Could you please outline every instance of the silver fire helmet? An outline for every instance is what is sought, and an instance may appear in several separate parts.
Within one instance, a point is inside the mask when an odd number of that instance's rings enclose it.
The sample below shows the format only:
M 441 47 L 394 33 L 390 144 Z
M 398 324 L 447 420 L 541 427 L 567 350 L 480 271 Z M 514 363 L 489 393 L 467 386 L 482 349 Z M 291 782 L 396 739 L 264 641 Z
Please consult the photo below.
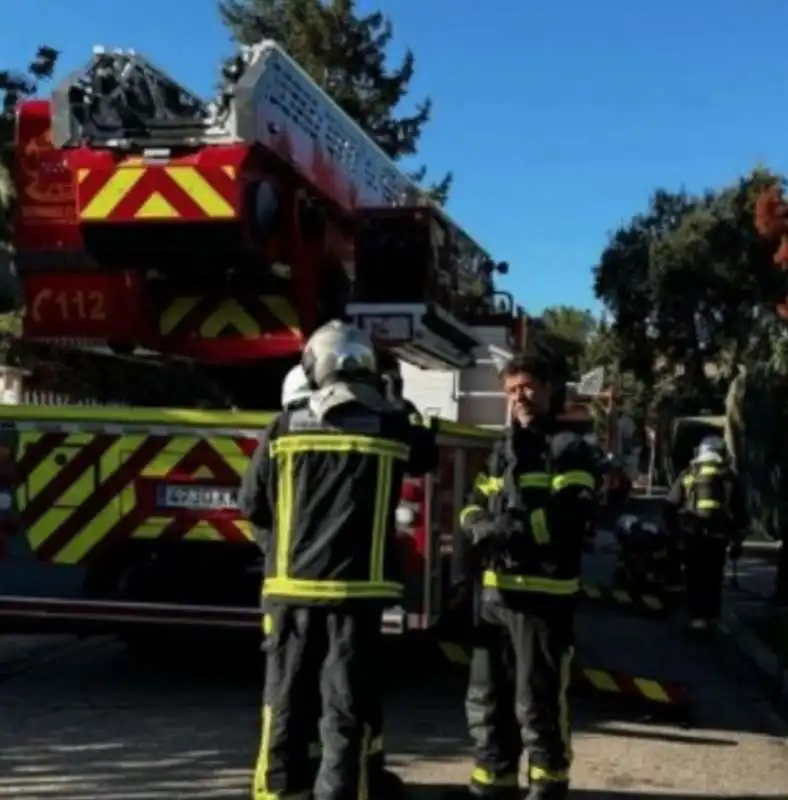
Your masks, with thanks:
M 302 364 L 306 375 L 313 389 L 321 389 L 338 381 L 347 381 L 370 380 L 376 373 L 376 359 L 373 345 L 368 336 L 358 328 L 339 320 L 332 320 L 315 331 L 307 342 L 302 355 Z
M 303 367 L 299 364 L 291 369 L 286 376 L 283 383 L 281 393 L 281 407 L 286 410 L 295 404 L 307 400 L 311 395 L 310 385 Z

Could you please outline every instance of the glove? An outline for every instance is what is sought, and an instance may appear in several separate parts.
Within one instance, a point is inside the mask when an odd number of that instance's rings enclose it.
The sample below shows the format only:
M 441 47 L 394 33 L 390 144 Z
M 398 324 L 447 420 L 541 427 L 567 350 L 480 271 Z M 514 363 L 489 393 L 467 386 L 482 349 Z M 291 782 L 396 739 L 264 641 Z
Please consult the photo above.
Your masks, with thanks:
M 732 560 L 736 561 L 741 558 L 743 549 L 741 541 L 736 541 L 731 544 L 729 550 L 729 555 Z
M 471 541 L 474 546 L 487 542 L 493 541 L 498 544 L 505 545 L 512 537 L 525 532 L 525 526 L 521 516 L 516 512 L 509 510 L 493 519 L 481 521 L 473 525 L 471 529 Z

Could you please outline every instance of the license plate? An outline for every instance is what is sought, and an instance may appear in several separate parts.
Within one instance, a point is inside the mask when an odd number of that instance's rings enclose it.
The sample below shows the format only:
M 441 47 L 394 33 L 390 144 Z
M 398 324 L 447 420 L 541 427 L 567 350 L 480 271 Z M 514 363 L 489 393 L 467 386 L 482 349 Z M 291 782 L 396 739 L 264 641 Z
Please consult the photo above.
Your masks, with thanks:
M 171 509 L 198 510 L 212 510 L 233 509 L 237 508 L 238 500 L 238 489 L 230 487 L 217 487 L 170 485 L 159 486 L 158 493 L 158 503 L 159 507 Z

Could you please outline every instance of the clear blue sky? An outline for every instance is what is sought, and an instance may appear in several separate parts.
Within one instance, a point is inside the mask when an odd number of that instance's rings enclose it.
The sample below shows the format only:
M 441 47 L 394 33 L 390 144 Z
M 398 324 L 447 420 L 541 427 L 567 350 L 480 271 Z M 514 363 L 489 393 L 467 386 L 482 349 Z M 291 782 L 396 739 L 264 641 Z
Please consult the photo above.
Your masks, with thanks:
M 759 162 L 788 172 L 788 57 L 784 35 L 788 27 L 788 0 L 662 0 L 658 3 L 621 0 L 361 0 L 361 9 L 381 8 L 392 16 L 397 31 L 393 57 L 408 45 L 415 51 L 417 68 L 411 97 L 433 96 L 435 117 L 423 136 L 420 158 L 436 176 L 451 168 L 457 176 L 448 211 L 498 259 L 509 260 L 513 269 L 503 284 L 533 313 L 550 304 L 565 303 L 595 308 L 590 273 L 612 228 L 643 208 L 653 187 L 700 189 L 722 185 Z M 219 58 L 232 50 L 212 0 L 134 0 L 130 4 L 102 0 L 23 0 L 4 7 L 0 46 L 2 65 L 23 65 L 41 41 L 61 49 L 63 71 L 86 61 L 93 44 L 135 48 L 198 92 L 208 94 L 215 82 Z

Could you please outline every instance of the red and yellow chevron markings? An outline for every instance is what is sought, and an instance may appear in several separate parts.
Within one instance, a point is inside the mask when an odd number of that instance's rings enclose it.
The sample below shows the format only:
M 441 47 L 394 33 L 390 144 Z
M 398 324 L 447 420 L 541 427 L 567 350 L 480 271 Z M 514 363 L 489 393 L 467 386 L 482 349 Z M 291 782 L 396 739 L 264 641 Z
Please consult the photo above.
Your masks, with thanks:
M 188 164 L 156 165 L 145 164 L 141 159 L 133 158 L 125 161 L 114 169 L 77 169 L 77 200 L 79 219 L 84 222 L 181 221 L 232 220 L 238 216 L 238 186 L 235 167 L 200 167 Z
M 678 598 L 652 594 L 639 594 L 623 589 L 584 584 L 581 588 L 581 596 L 586 600 L 608 604 L 639 612 L 653 614 L 662 614 L 671 612 L 678 607 Z
M 647 677 L 637 677 L 618 671 L 589 668 L 575 665 L 572 671 L 572 688 L 576 690 L 591 690 L 600 693 L 638 698 L 655 704 L 673 706 L 684 706 L 690 703 L 689 687 L 685 684 L 674 681 L 668 681 Z M 454 665 L 467 666 L 470 662 L 470 649 L 458 643 L 443 641 L 438 643 L 446 661 Z
M 160 508 L 155 493 L 161 483 L 207 486 L 237 487 L 255 446 L 254 440 L 221 435 L 199 438 L 193 435 L 178 436 L 97 432 L 20 433 L 17 460 L 16 498 L 20 524 L 25 531 L 31 548 L 40 560 L 62 564 L 74 564 L 92 560 L 112 546 L 129 538 L 157 538 L 243 542 L 252 539 L 249 527 L 234 508 L 205 511 Z
M 576 666 L 573 670 L 572 687 L 576 689 L 591 689 L 602 693 L 636 697 L 661 705 L 684 706 L 690 702 L 688 686 L 679 682 L 643 677 L 636 677 L 622 672 Z
M 188 296 L 176 297 L 167 302 L 159 317 L 159 334 L 164 337 L 175 337 L 185 335 L 195 335 L 203 339 L 215 339 L 229 337 L 252 339 L 260 338 L 264 333 L 284 327 L 297 336 L 301 335 L 300 321 L 292 304 L 284 297 L 276 294 L 249 298 L 231 297 L 220 300 L 204 296 Z

